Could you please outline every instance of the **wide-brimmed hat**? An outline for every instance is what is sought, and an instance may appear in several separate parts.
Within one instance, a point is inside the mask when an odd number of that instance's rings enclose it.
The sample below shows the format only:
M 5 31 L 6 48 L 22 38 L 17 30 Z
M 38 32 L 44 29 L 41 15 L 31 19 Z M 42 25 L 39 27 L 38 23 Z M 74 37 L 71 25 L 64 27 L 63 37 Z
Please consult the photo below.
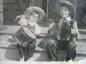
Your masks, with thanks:
M 65 6 L 71 11 L 71 15 L 73 19 L 75 18 L 76 10 L 75 6 L 71 3 L 68 1 L 59 1 L 59 5 L 61 6 Z
M 28 15 L 33 12 L 35 12 L 39 14 L 39 21 L 43 20 L 45 16 L 45 13 L 43 9 L 39 7 L 34 6 L 30 6 L 32 7 L 28 7 L 25 11 L 24 14 L 28 14 Z

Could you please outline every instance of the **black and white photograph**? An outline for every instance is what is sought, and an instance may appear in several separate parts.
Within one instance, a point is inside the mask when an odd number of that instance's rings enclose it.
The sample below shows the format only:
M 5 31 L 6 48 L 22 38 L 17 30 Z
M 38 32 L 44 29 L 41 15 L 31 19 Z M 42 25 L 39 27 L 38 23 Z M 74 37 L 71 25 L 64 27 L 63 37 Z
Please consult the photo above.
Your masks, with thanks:
M 0 64 L 42 64 L 40 63 L 45 64 L 85 64 L 86 62 L 86 0 L 0 0 Z

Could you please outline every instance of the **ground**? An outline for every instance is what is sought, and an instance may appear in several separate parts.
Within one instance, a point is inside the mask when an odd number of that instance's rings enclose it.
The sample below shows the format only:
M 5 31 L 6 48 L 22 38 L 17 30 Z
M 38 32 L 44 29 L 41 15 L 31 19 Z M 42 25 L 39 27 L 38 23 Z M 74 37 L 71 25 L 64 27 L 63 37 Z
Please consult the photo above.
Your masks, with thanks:
M 11 62 L 15 63 L 19 63 L 20 58 L 19 60 L 19 54 L 17 48 L 16 49 L 15 44 L 10 41 L 9 42 L 9 38 L 11 38 L 12 34 L 16 32 L 20 27 L 16 26 L 5 26 L 5 28 L 0 30 L 0 61 L 6 61 L 11 63 Z M 77 49 L 76 47 L 77 52 L 77 56 L 75 60 L 80 60 L 86 58 L 86 48 L 85 50 L 86 46 L 86 42 L 85 44 L 86 40 L 86 29 L 79 29 L 81 37 L 80 39 L 79 37 L 79 41 L 78 39 L 76 45 L 77 43 Z M 33 56 L 34 57 L 31 57 L 28 61 L 28 62 L 31 61 L 43 62 L 48 61 L 46 52 L 44 51 L 42 51 L 44 50 L 39 47 L 37 47 L 36 50 L 39 50 L 35 52 Z M 38 41 L 40 41 L 39 39 Z M 22 63 L 22 60 L 21 61 Z

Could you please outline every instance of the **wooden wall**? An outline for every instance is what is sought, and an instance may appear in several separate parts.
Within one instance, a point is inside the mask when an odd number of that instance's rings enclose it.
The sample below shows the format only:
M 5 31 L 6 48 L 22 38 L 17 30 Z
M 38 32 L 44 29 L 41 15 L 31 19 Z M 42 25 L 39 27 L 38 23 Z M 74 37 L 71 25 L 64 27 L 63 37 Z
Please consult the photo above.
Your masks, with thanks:
M 77 18 L 78 24 L 80 28 L 86 28 L 86 0 L 77 0 Z
M 0 24 L 3 24 L 3 0 L 0 0 Z
M 17 17 L 15 16 L 22 14 L 27 7 L 29 6 L 30 2 L 30 0 L 3 0 L 3 15 L 4 19 L 3 17 L 4 21 L 3 19 L 3 24 L 12 25 L 18 25 L 16 24 L 18 23 L 13 20 Z
M 19 15 L 23 13 L 27 7 L 32 6 L 37 6 L 43 8 L 45 10 L 47 9 L 45 9 L 47 5 L 46 4 L 47 0 L 3 0 L 3 13 L 4 11 L 3 16 L 4 17 L 3 20 L 4 18 L 3 24 L 8 25 L 18 25 L 16 24 L 18 23 L 13 20 L 15 19 L 17 15 Z
M 48 12 L 48 16 L 49 18 L 58 19 L 59 21 L 59 15 L 58 11 L 59 7 L 58 9 L 58 4 L 57 4 L 59 0 L 48 0 L 48 3 L 47 1 L 47 0 L 0 0 L 0 24 L 14 25 L 18 25 L 17 24 L 14 20 L 16 16 L 22 14 L 25 9 L 29 6 L 38 6 L 42 8 L 46 11 L 46 14 Z M 85 10 L 86 6 L 85 3 L 86 5 L 86 1 L 84 0 L 67 0 L 69 1 L 75 5 L 75 8 L 77 5 L 76 21 L 77 19 L 79 27 L 83 27 L 82 26 L 86 27 L 86 18 L 85 20 L 86 16 L 86 8 Z M 48 4 L 48 8 L 47 7 L 47 2 Z M 47 12 L 47 8 L 48 10 Z

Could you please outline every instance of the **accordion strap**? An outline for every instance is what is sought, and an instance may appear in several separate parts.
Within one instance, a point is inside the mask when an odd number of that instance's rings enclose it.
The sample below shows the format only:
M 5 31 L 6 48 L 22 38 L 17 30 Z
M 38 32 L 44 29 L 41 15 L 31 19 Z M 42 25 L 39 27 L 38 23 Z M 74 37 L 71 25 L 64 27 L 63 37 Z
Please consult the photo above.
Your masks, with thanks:
M 28 36 L 34 39 L 36 39 L 36 37 L 34 33 L 29 29 L 26 27 L 22 27 L 22 32 L 23 30 L 24 35 L 28 37 Z

